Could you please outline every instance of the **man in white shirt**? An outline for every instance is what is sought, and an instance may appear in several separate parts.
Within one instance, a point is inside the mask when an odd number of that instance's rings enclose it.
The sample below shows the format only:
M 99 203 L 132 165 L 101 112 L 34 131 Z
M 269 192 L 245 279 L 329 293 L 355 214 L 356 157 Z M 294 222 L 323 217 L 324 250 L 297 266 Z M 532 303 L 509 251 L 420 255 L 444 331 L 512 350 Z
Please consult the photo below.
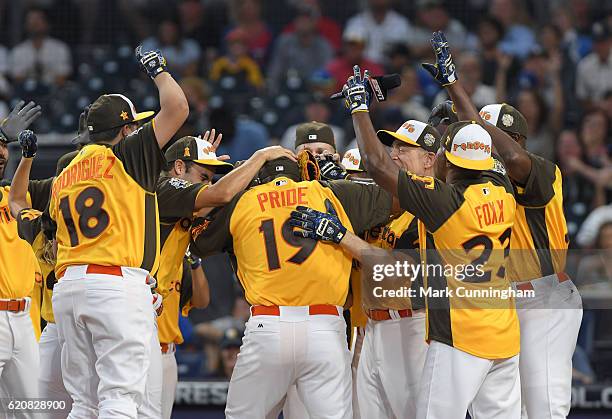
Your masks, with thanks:
M 612 89 L 612 46 L 609 29 L 604 21 L 594 23 L 592 28 L 593 48 L 593 52 L 580 61 L 577 68 L 576 91 L 576 95 L 587 107 L 595 102 L 603 99 L 606 92 Z
M 70 74 L 72 70 L 71 55 L 69 48 L 65 43 L 49 36 L 49 25 L 45 11 L 38 9 L 32 9 L 27 13 L 25 23 L 28 39 L 14 47 L 10 55 L 10 75 L 17 81 L 21 81 L 27 78 L 32 78 L 47 84 L 62 84 Z
M 349 19 L 345 31 L 352 33 L 363 32 L 367 40 L 365 53 L 366 57 L 381 64 L 384 63 L 386 49 L 393 43 L 407 43 L 412 35 L 413 28 L 407 18 L 392 10 L 390 6 L 391 0 L 368 0 L 368 9 L 365 11 L 356 15 Z

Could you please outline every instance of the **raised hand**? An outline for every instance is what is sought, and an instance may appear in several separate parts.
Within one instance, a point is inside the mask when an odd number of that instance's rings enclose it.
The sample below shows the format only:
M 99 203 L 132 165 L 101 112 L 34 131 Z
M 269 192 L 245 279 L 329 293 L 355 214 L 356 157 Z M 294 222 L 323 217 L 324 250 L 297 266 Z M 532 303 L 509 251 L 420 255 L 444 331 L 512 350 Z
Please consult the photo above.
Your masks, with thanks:
M 30 130 L 25 130 L 20 132 L 18 136 L 18 140 L 22 150 L 22 156 L 25 158 L 31 158 L 35 157 L 37 150 L 37 138 L 35 134 Z
M 458 118 L 453 102 L 449 100 L 440 103 L 433 108 L 427 123 L 435 127 L 442 123 L 448 125 L 458 121 Z
M 160 50 L 152 51 L 142 51 L 142 45 L 139 45 L 135 50 L 135 56 L 140 65 L 142 71 L 144 71 L 147 75 L 153 79 L 157 76 L 163 72 L 167 71 L 166 65 L 166 60 L 163 56 Z
M 345 99 L 345 106 L 350 110 L 351 114 L 355 112 L 368 112 L 369 105 L 371 100 L 371 91 L 369 83 L 369 74 L 367 70 L 364 72 L 364 76 L 362 78 L 360 66 L 356 65 L 353 68 L 354 72 L 353 76 L 349 77 L 346 84 L 343 87 L 342 93 Z
M 212 146 L 213 151 L 216 152 L 221 142 L 223 134 L 219 132 L 219 133 L 215 138 L 216 131 L 214 128 L 211 130 L 207 130 L 202 137 L 203 140 L 209 142 Z M 217 156 L 217 160 L 224 161 L 230 160 L 231 157 L 226 154 L 225 155 Z
M 0 124 L 0 133 L 6 138 L 6 142 L 12 142 L 17 141 L 18 134 L 25 130 L 42 114 L 41 107 L 32 101 L 24 106 L 25 102 L 20 100 L 5 119 Z
M 436 64 L 426 63 L 422 63 L 422 67 L 430 73 L 442 86 L 446 86 L 455 83 L 457 80 L 456 68 L 453 62 L 448 42 L 443 32 L 441 30 L 433 33 L 431 43 L 436 59 Z

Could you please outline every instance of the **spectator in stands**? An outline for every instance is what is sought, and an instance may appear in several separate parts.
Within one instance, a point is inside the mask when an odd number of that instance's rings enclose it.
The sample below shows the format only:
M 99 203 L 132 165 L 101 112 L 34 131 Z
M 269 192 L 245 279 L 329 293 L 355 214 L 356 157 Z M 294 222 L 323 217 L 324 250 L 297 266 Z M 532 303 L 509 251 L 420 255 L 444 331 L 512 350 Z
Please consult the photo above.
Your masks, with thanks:
M 495 89 L 482 83 L 481 72 L 481 67 L 479 57 L 475 54 L 471 52 L 465 52 L 456 59 L 459 74 L 462 74 L 462 83 L 466 91 L 470 96 L 473 102 L 478 109 L 488 104 L 497 102 L 496 92 Z M 434 105 L 448 99 L 448 95 L 446 90 L 441 90 L 434 100 Z
M 515 83 L 517 75 L 521 67 L 518 59 L 510 55 L 504 53 L 499 47 L 505 33 L 503 25 L 498 20 L 491 16 L 485 16 L 479 21 L 476 32 L 477 39 L 472 49 L 480 54 L 482 81 L 485 85 L 491 86 L 495 86 L 499 77 L 505 82 L 505 86 L 506 91 L 511 91 Z
M 200 323 L 194 326 L 196 335 L 203 339 L 205 344 L 204 346 L 207 357 L 207 370 L 213 372 L 218 371 L 220 358 L 219 348 L 219 344 L 223 338 L 226 330 L 233 329 L 238 330 L 241 334 L 244 330 L 245 324 L 248 320 L 250 316 L 250 306 L 242 296 L 237 296 L 234 302 L 231 316 L 227 316 L 221 317 L 209 322 Z
M 562 116 L 563 103 L 562 99 L 558 102 L 554 102 L 556 106 L 553 110 L 546 104 L 542 97 L 535 90 L 527 89 L 522 89 L 517 98 L 517 109 L 525 116 L 528 125 L 527 146 L 527 150 L 553 162 L 555 158 L 555 146 L 554 141 L 558 133 Z
M 535 37 L 533 32 L 526 24 L 528 15 L 525 10 L 523 2 L 519 0 L 493 0 L 490 4 L 490 14 L 503 24 L 505 33 L 500 45 L 500 49 L 505 53 L 523 59 L 528 55 L 535 43 Z
M 583 106 L 588 109 L 594 106 L 596 102 L 602 100 L 606 92 L 612 89 L 612 45 L 610 35 L 610 31 L 606 21 L 593 24 L 592 30 L 593 52 L 580 61 L 577 68 L 576 93 L 577 98 L 582 101 Z
M 570 245 L 574 246 L 573 237 L 577 234 L 578 229 L 589 212 L 593 207 L 596 197 L 596 189 L 595 184 L 588 179 L 576 169 L 578 165 L 585 165 L 584 160 L 584 150 L 575 131 L 567 130 L 561 132 L 557 141 L 556 149 L 557 159 L 562 175 L 562 180 L 564 203 L 564 212 L 566 216 L 568 230 L 570 237 Z
M 327 69 L 336 83 L 336 91 L 340 91 L 347 79 L 353 72 L 353 66 L 358 65 L 363 69 L 368 69 L 372 75 L 380 75 L 384 74 L 384 69 L 377 63 L 367 58 L 364 54 L 366 47 L 366 40 L 365 33 L 358 28 L 354 29 L 347 28 L 343 35 L 343 46 L 341 55 L 328 64 Z
M 341 42 L 342 30 L 340 26 L 337 22 L 330 18 L 322 15 L 321 7 L 319 0 L 290 0 L 290 4 L 292 4 L 296 7 L 308 7 L 312 9 L 316 22 L 315 24 L 317 33 L 321 36 L 326 39 L 335 52 L 341 47 Z M 295 21 L 288 24 L 283 30 L 284 34 L 293 32 L 296 30 Z
M 187 99 L 189 106 L 189 115 L 184 124 L 175 135 L 176 138 L 181 138 L 188 135 L 197 135 L 204 132 L 207 125 L 208 102 L 210 97 L 210 90 L 206 83 L 201 79 L 197 77 L 187 77 L 181 79 L 179 83 Z
M 430 41 L 432 33 L 439 30 L 443 30 L 448 40 L 452 40 L 453 48 L 453 52 L 458 52 L 464 49 L 468 46 L 468 32 L 465 28 L 462 23 L 450 16 L 444 4 L 444 0 L 416 0 L 417 9 L 416 20 L 417 25 L 415 26 L 413 35 L 409 41 L 410 48 L 417 57 L 428 57 L 431 53 L 431 45 Z
M 264 82 L 261 71 L 257 63 L 248 55 L 247 46 L 247 35 L 243 29 L 234 29 L 226 35 L 227 54 L 215 60 L 211 68 L 210 75 L 211 81 L 218 82 L 225 76 L 230 76 L 239 79 L 238 84 L 245 83 L 252 88 L 258 90 L 263 88 Z
M 205 6 L 201 0 L 179 0 L 178 11 L 181 30 L 183 34 L 184 38 L 189 38 L 195 40 L 201 46 L 203 50 L 212 50 L 215 54 L 217 49 L 221 46 L 223 29 L 227 24 L 227 11 L 224 2 L 207 2 Z
M 329 107 L 327 98 L 316 95 L 314 95 L 304 107 L 303 115 L 299 118 L 299 122 L 287 128 L 281 138 L 280 145 L 289 149 L 293 149 L 295 144 L 296 134 L 296 128 L 304 122 L 311 121 L 315 121 L 327 124 L 332 129 L 335 143 L 337 150 L 343 150 L 345 146 L 345 131 L 340 127 L 330 123 L 331 113 Z
M 272 34 L 266 24 L 261 17 L 261 0 L 231 0 L 230 5 L 230 12 L 234 23 L 233 28 L 241 29 L 246 35 L 247 50 L 250 56 L 256 60 L 262 66 L 267 58 L 268 50 L 272 41 Z
M 242 342 L 243 333 L 242 329 L 234 328 L 229 328 L 224 331 L 223 337 L 220 343 L 220 362 L 218 374 L 219 378 L 224 378 L 228 380 L 231 378 L 233 370 L 235 366 Z
M 392 10 L 391 5 L 391 0 L 368 0 L 368 6 L 367 10 L 356 15 L 349 19 L 346 25 L 345 32 L 353 33 L 362 32 L 363 34 L 362 38 L 367 39 L 367 46 L 365 52 L 367 58 L 381 64 L 385 62 L 385 55 L 389 46 L 394 43 L 404 43 L 409 42 L 413 34 L 413 29 L 407 18 Z
M 227 106 L 214 109 L 210 112 L 209 121 L 211 127 L 215 127 L 218 131 L 223 133 L 223 141 L 217 152 L 219 155 L 228 154 L 230 157 L 230 162 L 234 162 L 248 159 L 256 151 L 269 145 L 269 135 L 267 129 L 261 124 L 245 117 L 238 118 L 234 113 L 233 109 Z
M 424 99 L 421 93 L 417 73 L 414 67 L 410 66 L 406 66 L 400 73 L 401 79 L 401 83 L 399 87 L 390 91 L 387 101 L 379 103 L 380 108 L 396 108 L 400 110 L 403 117 L 403 121 L 411 119 L 415 119 L 421 121 L 425 121 L 429 118 L 430 110 L 424 106 Z
M 7 75 L 9 66 L 8 57 L 8 52 L 7 48 L 0 44 L 0 120 L 5 118 L 8 114 L 9 110 L 8 107 L 7 102 L 10 98 L 11 86 L 7 79 Z
M 577 278 L 579 278 L 581 286 L 588 285 L 612 289 L 612 222 L 601 223 L 595 243 L 595 253 L 589 256 L 583 257 L 580 261 Z
M 587 249 L 595 248 L 596 246 L 598 234 L 602 225 L 608 223 L 612 223 L 612 204 L 607 204 L 609 205 L 601 206 L 592 211 L 582 224 L 578 233 L 576 239 L 580 247 Z
M 62 85 L 70 75 L 72 71 L 71 54 L 70 50 L 64 42 L 49 36 L 50 29 L 46 13 L 41 9 L 30 9 L 26 15 L 25 22 L 28 39 L 14 47 L 10 55 L 10 76 L 19 83 L 27 78 L 31 78 L 49 85 Z
M 144 50 L 148 51 L 160 49 L 167 60 L 171 72 L 179 77 L 192 76 L 196 74 L 201 53 L 199 44 L 195 40 L 182 37 L 177 22 L 170 19 L 165 19 L 158 25 L 158 32 L 156 36 L 150 37 L 143 41 L 143 46 Z
M 294 22 L 295 31 L 281 35 L 277 41 L 268 70 L 268 90 L 273 93 L 278 92 L 286 80 L 288 71 L 292 70 L 303 80 L 308 80 L 315 71 L 325 67 L 333 57 L 333 49 L 324 37 L 317 34 L 315 10 L 307 4 L 297 7 L 297 12 Z

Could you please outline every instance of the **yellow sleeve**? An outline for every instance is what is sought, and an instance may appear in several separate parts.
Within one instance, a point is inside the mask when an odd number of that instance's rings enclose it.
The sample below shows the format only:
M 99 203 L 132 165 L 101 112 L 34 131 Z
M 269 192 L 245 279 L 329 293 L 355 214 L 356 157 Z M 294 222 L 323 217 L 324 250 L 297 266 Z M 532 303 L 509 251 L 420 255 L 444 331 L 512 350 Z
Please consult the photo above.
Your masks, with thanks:
M 40 338 L 41 332 L 41 313 L 43 285 L 43 278 L 39 264 L 37 260 L 36 264 L 35 283 L 30 296 L 31 300 L 30 312 L 30 316 L 32 321 L 35 334 L 37 342 Z

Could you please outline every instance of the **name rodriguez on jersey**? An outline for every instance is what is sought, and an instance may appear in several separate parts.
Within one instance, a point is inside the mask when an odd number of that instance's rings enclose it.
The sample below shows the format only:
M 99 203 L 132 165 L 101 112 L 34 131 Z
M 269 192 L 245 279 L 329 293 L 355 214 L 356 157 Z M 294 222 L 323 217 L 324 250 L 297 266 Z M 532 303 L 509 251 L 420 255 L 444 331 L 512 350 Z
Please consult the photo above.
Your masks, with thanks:
M 373 297 L 377 298 L 414 298 L 418 297 L 437 298 L 450 298 L 454 297 L 461 298 L 484 298 L 501 299 L 505 300 L 515 298 L 535 298 L 535 290 L 522 290 L 509 287 L 505 289 L 499 289 L 491 287 L 475 289 L 458 286 L 454 289 L 448 288 L 439 289 L 427 288 L 421 288 L 415 289 L 404 286 L 393 289 L 387 289 L 380 286 L 372 288 Z

